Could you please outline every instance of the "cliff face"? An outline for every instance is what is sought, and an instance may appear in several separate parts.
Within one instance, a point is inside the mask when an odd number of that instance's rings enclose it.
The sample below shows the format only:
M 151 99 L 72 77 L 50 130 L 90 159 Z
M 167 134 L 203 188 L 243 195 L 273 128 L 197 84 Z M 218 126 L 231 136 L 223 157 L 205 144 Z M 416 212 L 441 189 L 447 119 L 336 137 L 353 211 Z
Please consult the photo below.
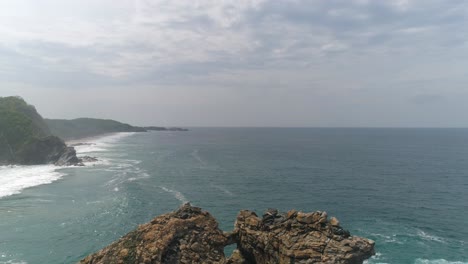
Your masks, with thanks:
M 80 118 L 71 120 L 53 119 L 44 119 L 53 134 L 65 140 L 89 137 L 108 133 L 125 132 L 146 132 L 146 129 L 139 127 L 133 126 L 113 120 L 104 119 L 84 118 Z
M 19 163 L 25 165 L 47 164 L 52 163 L 59 166 L 82 165 L 81 160 L 77 158 L 75 149 L 72 147 L 67 147 L 65 143 L 59 138 L 54 136 L 50 136 L 43 138 L 38 138 L 30 141 L 23 145 L 23 146 L 18 152 L 15 160 Z
M 72 165 L 79 164 L 79 160 L 76 156 L 73 148 L 68 148 L 61 139 L 52 135 L 47 125 L 34 107 L 28 104 L 21 97 L 0 97 L 0 164 L 23 164 L 27 165 L 42 164 L 47 164 L 51 163 L 61 165 Z
M 79 263 L 84 264 L 113 263 L 229 263 L 233 264 L 266 263 L 361 263 L 374 254 L 374 242 L 364 238 L 350 236 L 349 232 L 341 228 L 336 218 L 328 219 L 326 213 L 322 212 L 306 213 L 291 211 L 286 214 L 280 214 L 275 210 L 269 210 L 261 219 L 252 211 L 241 211 L 237 218 L 234 231 L 229 233 L 224 233 L 219 229 L 216 221 L 209 213 L 185 203 L 178 211 L 158 216 L 149 223 L 140 226 L 136 229 L 102 250 L 87 257 Z M 237 248 L 229 259 L 224 256 L 223 248 L 227 245 L 237 243 Z

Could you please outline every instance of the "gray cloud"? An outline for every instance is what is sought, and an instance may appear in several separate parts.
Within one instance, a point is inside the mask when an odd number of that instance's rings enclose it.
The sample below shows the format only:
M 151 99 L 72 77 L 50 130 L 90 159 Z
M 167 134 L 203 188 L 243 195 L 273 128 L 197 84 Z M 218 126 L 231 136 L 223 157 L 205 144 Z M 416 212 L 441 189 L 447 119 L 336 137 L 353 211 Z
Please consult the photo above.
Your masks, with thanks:
M 45 0 L 40 2 L 7 0 L 0 2 L 0 96 L 14 93 L 26 97 L 48 116 L 69 118 L 86 114 L 142 123 L 170 123 L 184 125 L 358 126 L 435 126 L 467 126 L 466 121 L 456 118 L 440 120 L 426 119 L 414 105 L 431 105 L 427 95 L 440 95 L 439 105 L 453 103 L 444 110 L 448 116 L 457 116 L 456 111 L 467 110 L 460 98 L 466 98 L 468 39 L 466 34 L 468 6 L 465 1 L 421 0 L 379 1 L 354 0 L 228 1 L 165 1 L 133 0 L 73 1 Z M 64 105 L 58 102 L 48 102 L 51 93 L 64 100 L 70 100 L 75 110 L 59 111 Z M 151 109 L 159 114 L 147 114 Z

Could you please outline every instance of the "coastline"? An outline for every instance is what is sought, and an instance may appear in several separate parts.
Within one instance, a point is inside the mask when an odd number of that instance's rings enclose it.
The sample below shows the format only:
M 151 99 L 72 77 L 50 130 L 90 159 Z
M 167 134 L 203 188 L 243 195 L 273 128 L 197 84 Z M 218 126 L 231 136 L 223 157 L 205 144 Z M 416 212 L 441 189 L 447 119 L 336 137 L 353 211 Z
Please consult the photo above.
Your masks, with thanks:
M 69 146 L 80 143 L 93 143 L 90 141 L 95 141 L 103 138 L 110 137 L 123 134 L 127 134 L 131 135 L 137 133 L 141 133 L 139 132 L 112 132 L 110 133 L 105 133 L 87 137 L 72 139 L 66 140 L 65 143 Z
M 26 189 L 52 183 L 68 175 L 61 170 L 68 169 L 76 169 L 85 168 L 91 165 L 98 165 L 107 164 L 106 160 L 98 156 L 97 161 L 83 162 L 85 166 L 57 166 L 52 164 L 32 165 L 0 165 L 0 171 L 2 175 L 0 179 L 0 199 L 21 193 Z M 79 143 L 89 143 L 89 145 L 82 145 L 74 147 L 78 157 L 86 157 L 90 152 L 94 157 L 96 152 L 105 152 L 109 145 L 117 142 L 121 139 L 138 132 L 116 132 L 114 133 L 106 133 L 95 136 L 72 140 L 66 142 L 67 146 Z

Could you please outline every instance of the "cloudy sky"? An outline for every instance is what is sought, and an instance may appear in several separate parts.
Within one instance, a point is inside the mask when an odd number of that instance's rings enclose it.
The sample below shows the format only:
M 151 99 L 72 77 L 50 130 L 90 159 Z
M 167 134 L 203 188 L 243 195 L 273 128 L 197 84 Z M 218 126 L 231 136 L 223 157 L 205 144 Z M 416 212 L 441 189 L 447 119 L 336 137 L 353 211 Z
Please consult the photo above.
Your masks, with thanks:
M 173 1 L 155 0 L 1 0 L 0 5 L 0 96 L 19 95 L 35 106 L 45 117 L 56 118 L 96 117 L 110 118 L 141 125 L 220 126 L 313 126 L 468 127 L 468 2 L 463 0 L 302 0 L 281 1 L 277 0 Z

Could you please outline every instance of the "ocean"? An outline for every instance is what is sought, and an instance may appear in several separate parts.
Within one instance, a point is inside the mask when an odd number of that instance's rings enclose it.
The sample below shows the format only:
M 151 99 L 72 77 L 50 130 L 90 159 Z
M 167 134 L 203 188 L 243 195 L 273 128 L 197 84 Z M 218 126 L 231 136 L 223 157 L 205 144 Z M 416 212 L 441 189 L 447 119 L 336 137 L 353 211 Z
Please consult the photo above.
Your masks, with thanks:
M 261 214 L 268 208 L 277 208 L 283 211 L 294 209 L 306 211 L 322 210 L 339 219 L 342 226 L 353 234 L 375 240 L 377 254 L 366 263 L 457 264 L 468 263 L 468 129 L 275 128 L 193 128 L 187 132 L 121 133 L 83 140 L 94 145 L 77 146 L 78 155 L 96 156 L 100 161 L 83 167 L 25 166 L 0 166 L 0 263 L 73 263 L 107 245 L 133 229 L 158 215 L 174 210 L 183 203 L 188 202 L 207 210 L 215 216 L 224 230 L 232 230 L 237 211 L 247 208 Z

